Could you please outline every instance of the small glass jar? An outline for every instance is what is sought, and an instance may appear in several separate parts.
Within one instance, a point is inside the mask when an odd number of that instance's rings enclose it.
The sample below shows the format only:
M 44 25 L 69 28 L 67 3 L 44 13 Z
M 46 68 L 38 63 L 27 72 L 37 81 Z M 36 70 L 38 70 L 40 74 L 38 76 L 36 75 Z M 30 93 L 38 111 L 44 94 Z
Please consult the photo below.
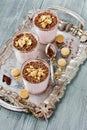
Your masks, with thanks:
M 38 39 L 38 37 L 34 34 L 30 32 L 22 32 L 18 34 L 14 37 L 13 42 L 12 44 L 15 55 L 18 62 L 19 63 L 23 64 L 26 60 L 31 59 L 36 59 L 38 54 L 38 52 L 37 54 L 39 44 Z M 33 35 L 36 40 L 37 43 L 36 46 L 29 51 L 23 50 L 25 51 L 19 50 L 14 46 L 14 40 L 21 35 L 27 35 L 25 34 L 29 34 Z
M 21 73 L 23 81 L 25 88 L 26 89 L 32 94 L 39 94 L 45 91 L 48 86 L 50 77 L 50 69 L 49 64 L 45 61 L 41 59 L 36 59 L 38 60 L 29 60 L 25 62 L 22 66 Z M 48 69 L 48 74 L 44 80 L 37 83 L 31 82 L 28 80 L 23 76 L 24 68 L 27 64 L 28 63 L 32 63 L 30 62 L 34 62 L 35 65 L 36 62 L 40 62 L 44 64 Z
M 34 29 L 36 32 L 39 38 L 39 42 L 45 44 L 46 44 L 53 41 L 55 38 L 57 33 L 58 27 L 58 18 L 54 13 L 47 11 L 43 11 L 38 13 L 34 16 L 33 21 Z M 57 22 L 54 26 L 49 29 L 44 29 L 39 27 L 35 24 L 35 20 L 38 15 L 42 13 L 45 13 L 43 12 L 48 12 L 46 13 L 52 14 L 56 17 L 57 21 Z

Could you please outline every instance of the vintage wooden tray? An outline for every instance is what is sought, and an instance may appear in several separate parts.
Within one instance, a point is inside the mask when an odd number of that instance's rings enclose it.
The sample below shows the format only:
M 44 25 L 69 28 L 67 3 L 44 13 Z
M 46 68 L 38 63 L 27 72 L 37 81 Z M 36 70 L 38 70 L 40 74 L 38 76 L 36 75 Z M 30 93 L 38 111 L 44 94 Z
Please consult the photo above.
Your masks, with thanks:
M 58 7 L 51 7 L 46 10 L 56 11 L 60 19 L 58 27 L 58 34 L 63 34 L 65 38 L 65 42 L 67 45 L 68 47 L 71 43 L 72 45 L 72 52 L 67 60 L 68 60 L 68 64 L 66 68 L 57 81 L 56 79 L 56 83 L 55 85 L 51 85 L 43 94 L 39 95 L 30 95 L 30 98 L 27 100 L 22 99 L 19 95 L 19 93 L 20 89 L 24 87 L 23 83 L 21 79 L 22 78 L 16 79 L 15 79 L 11 76 L 10 71 L 10 69 L 15 67 L 17 66 L 21 67 L 17 64 L 14 63 L 16 63 L 16 59 L 12 48 L 12 39 L 13 37 L 7 41 L 5 46 L 0 53 L 0 104 L 1 106 L 14 111 L 25 112 L 29 113 L 30 111 L 35 117 L 39 118 L 44 119 L 50 118 L 53 113 L 53 112 L 56 107 L 56 105 L 61 99 L 64 95 L 64 93 L 66 89 L 67 84 L 69 84 L 76 74 L 78 70 L 80 65 L 86 60 L 87 56 L 87 34 L 85 30 L 82 28 L 85 26 L 85 22 L 84 19 L 77 14 L 67 9 Z M 16 33 L 17 33 L 21 31 L 29 31 L 32 29 L 33 31 L 33 27 L 32 20 L 34 15 L 38 10 L 30 10 L 25 20 L 19 27 Z M 5 74 L 11 77 L 12 81 L 11 85 L 6 85 L 6 83 L 2 82 L 2 78 L 4 74 Z M 69 18 L 70 19 L 66 21 L 66 20 L 62 18 L 66 14 L 68 14 Z M 45 45 L 41 45 L 41 46 L 39 49 L 39 53 L 44 49 Z M 74 23 L 71 23 L 70 21 L 71 19 L 71 22 L 74 17 Z M 79 25 L 75 25 L 73 24 L 78 23 L 79 21 Z M 47 61 L 46 57 L 43 58 Z M 56 62 L 54 62 L 54 68 Z M 43 51 L 43 55 L 44 55 L 44 51 Z M 37 56 L 40 57 L 40 55 Z M 62 15 L 61 13 L 62 11 Z M 73 45 L 72 43 L 73 41 Z

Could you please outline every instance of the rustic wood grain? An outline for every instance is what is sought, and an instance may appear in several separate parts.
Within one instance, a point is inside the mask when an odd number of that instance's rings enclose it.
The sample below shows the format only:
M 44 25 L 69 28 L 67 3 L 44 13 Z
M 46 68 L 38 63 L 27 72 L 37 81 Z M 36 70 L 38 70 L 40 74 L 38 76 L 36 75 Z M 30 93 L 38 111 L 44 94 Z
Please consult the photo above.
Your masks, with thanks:
M 87 130 L 87 62 L 85 62 L 80 68 L 80 70 L 72 82 L 67 86 L 67 90 L 65 95 L 61 102 L 57 105 L 57 108 L 54 113 L 52 117 L 48 122 L 46 121 L 41 121 L 33 117 L 32 115 L 23 113 L 13 112 L 0 107 L 0 130 Z M 36 9 L 37 8 L 46 8 L 46 7 L 55 5 L 56 6 L 62 6 L 70 9 L 76 12 L 82 16 L 87 22 L 87 1 L 85 0 L 43 0 L 17 0 L 0 0 L 0 46 L 2 46 L 4 42 L 12 36 L 21 22 L 23 21 L 29 9 L 32 9 L 32 5 L 34 5 Z

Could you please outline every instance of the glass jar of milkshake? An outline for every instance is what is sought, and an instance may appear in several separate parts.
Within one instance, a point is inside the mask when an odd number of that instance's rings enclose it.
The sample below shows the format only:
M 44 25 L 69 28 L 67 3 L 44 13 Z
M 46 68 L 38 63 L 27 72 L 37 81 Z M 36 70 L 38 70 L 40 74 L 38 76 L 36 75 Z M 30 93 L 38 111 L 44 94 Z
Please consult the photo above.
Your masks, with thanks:
M 33 22 L 34 26 L 34 30 L 35 30 L 39 38 L 40 43 L 46 44 L 53 41 L 55 38 L 57 33 L 58 23 L 58 18 L 54 13 L 47 11 L 43 11 L 38 13 L 34 16 Z
M 30 32 L 23 32 L 18 34 L 14 37 L 13 42 L 13 48 L 16 58 L 19 63 L 22 63 L 29 59 L 36 59 L 37 57 L 37 53 L 39 44 L 37 36 L 33 34 Z

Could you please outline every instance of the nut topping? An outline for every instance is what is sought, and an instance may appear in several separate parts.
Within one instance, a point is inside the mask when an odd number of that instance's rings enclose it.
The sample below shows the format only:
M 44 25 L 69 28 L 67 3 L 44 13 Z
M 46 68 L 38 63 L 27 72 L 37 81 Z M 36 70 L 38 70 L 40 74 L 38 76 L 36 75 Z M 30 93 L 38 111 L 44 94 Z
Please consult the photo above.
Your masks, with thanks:
M 45 29 L 47 25 L 47 23 L 46 22 L 42 22 L 41 24 L 42 28 L 44 28 Z
M 24 47 L 22 46 L 27 45 L 28 46 L 32 44 L 32 40 L 27 36 L 25 35 L 21 37 L 20 38 L 19 40 L 15 42 L 16 44 L 16 46 Z
M 22 73 L 24 78 L 28 81 L 34 83 L 38 83 L 44 81 L 47 77 L 49 73 L 49 69 L 43 62 L 39 61 L 31 61 L 31 62 L 26 64 L 23 69 Z
M 43 12 L 39 13 L 35 18 L 34 21 L 36 26 L 40 27 L 38 28 L 46 29 L 50 29 L 56 25 L 58 21 L 57 18 L 58 17 L 54 14 L 50 12 Z
M 29 52 L 30 51 L 37 46 L 38 42 L 35 36 L 31 33 L 20 33 L 22 34 L 18 34 L 14 39 L 13 44 L 16 49 L 24 52 Z
M 39 18 L 38 22 L 39 20 L 39 23 L 41 23 L 42 28 L 46 28 L 47 25 L 52 23 L 52 17 L 49 15 L 43 15 Z
M 26 69 L 28 73 L 28 75 L 38 80 L 40 80 L 40 77 L 45 76 L 45 73 L 43 72 L 47 71 L 42 69 L 42 68 L 35 69 L 33 66 L 29 66 L 32 68 L 28 68 Z

